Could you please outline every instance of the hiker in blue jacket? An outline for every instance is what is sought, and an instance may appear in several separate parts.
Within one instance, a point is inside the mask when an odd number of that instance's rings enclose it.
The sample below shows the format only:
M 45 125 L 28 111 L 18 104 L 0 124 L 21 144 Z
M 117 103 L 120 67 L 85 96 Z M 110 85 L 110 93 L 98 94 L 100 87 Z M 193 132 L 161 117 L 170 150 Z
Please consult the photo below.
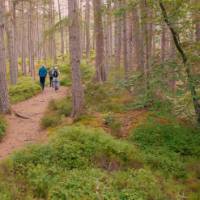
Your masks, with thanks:
M 42 65 L 39 70 L 40 84 L 43 91 L 45 86 L 45 81 L 47 74 L 47 70 L 45 66 L 43 65 Z

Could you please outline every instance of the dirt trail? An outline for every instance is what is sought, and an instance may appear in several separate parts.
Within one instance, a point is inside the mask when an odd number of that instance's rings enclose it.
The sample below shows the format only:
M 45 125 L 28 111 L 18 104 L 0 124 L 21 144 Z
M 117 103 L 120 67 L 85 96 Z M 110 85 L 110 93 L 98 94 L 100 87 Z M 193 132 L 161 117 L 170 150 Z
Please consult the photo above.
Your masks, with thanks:
M 28 119 L 24 119 L 19 117 L 14 114 L 6 116 L 6 118 L 8 123 L 8 127 L 5 138 L 0 142 L 0 160 L 2 160 L 3 159 L 14 151 L 23 147 L 28 144 L 40 141 L 43 139 L 46 134 L 44 130 L 43 132 L 40 127 L 40 121 L 45 112 L 46 109 L 50 100 L 54 99 L 58 99 L 63 97 L 66 95 L 67 91 L 65 87 L 61 87 L 59 91 L 58 92 L 54 92 L 52 88 L 46 88 L 45 91 L 34 97 L 30 99 L 12 106 L 12 109 L 18 113 Z

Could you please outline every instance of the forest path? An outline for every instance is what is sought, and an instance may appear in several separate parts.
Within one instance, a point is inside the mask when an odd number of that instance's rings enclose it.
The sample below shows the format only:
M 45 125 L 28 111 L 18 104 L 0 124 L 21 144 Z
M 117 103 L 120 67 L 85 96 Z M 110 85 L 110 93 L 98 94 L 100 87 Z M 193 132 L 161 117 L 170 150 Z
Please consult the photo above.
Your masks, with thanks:
M 46 132 L 42 130 L 40 126 L 40 122 L 47 108 L 49 102 L 54 99 L 59 99 L 63 97 L 67 94 L 67 89 L 64 87 L 60 87 L 59 91 L 55 92 L 52 88 L 45 88 L 44 92 L 42 92 L 36 96 L 32 98 L 14 105 L 12 106 L 12 110 L 21 116 L 25 116 L 26 119 L 20 117 L 13 113 L 12 115 L 7 115 L 6 118 L 8 126 L 5 137 L 3 139 L 0 143 L 0 160 L 5 158 L 14 151 L 19 149 L 23 147 L 28 144 L 38 142 L 42 140 L 46 136 Z

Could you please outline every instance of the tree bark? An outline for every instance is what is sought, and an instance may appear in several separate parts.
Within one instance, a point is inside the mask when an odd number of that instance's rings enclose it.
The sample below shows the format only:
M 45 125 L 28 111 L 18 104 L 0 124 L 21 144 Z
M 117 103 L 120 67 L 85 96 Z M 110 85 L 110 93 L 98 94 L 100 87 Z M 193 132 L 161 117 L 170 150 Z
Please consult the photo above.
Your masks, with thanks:
M 24 31 L 25 28 L 24 23 L 25 25 L 24 14 L 24 3 L 22 0 L 21 6 L 21 10 L 22 26 L 22 30 L 21 35 L 22 33 L 21 43 L 22 59 L 22 71 L 23 75 L 26 75 L 27 74 L 26 65 L 26 61 L 25 46 L 25 39 L 26 39 Z
M 15 7 L 15 2 L 9 2 L 9 7 L 10 15 L 7 19 L 6 26 L 7 39 L 8 53 L 9 57 L 10 75 L 10 80 L 11 84 L 15 85 L 17 83 L 18 71 L 18 63 L 16 51 L 17 50 L 16 45 L 16 24 Z
M 195 111 L 195 112 L 197 116 L 197 120 L 199 124 L 200 122 L 200 104 L 198 96 L 196 90 L 191 73 L 190 67 L 188 65 L 188 59 L 186 54 L 179 40 L 177 32 L 176 32 L 171 23 L 169 20 L 167 12 L 164 5 L 162 1 L 160 0 L 159 3 L 162 13 L 164 20 L 169 28 L 172 34 L 174 41 L 176 47 L 182 58 L 182 61 L 185 68 L 188 80 L 188 84 L 191 94 Z
M 94 10 L 94 20 L 95 32 L 96 50 L 96 60 L 95 58 L 96 66 L 96 81 L 98 82 L 102 82 L 106 81 L 106 72 L 104 64 L 104 38 L 103 29 L 102 16 L 102 12 L 101 8 L 102 4 L 101 5 L 101 0 L 93 0 Z
M 32 30 L 33 24 L 33 6 L 31 0 L 29 3 L 29 7 L 28 22 L 28 42 L 29 58 L 29 71 L 32 77 L 35 78 L 35 72 L 34 57 L 34 50 L 33 35 L 33 28 Z
M 60 32 L 61 42 L 60 40 L 61 44 L 61 54 L 64 59 L 63 54 L 64 56 L 64 31 L 62 25 L 60 28 Z M 57 0 L 58 6 L 59 20 L 60 22 L 62 20 L 61 9 L 60 4 L 60 0 Z
M 121 63 L 121 51 L 122 43 L 121 45 L 122 38 L 121 40 L 122 36 L 122 28 L 121 17 L 117 16 L 115 16 L 115 68 L 116 66 L 119 70 Z M 120 1 L 117 0 L 115 3 L 115 9 L 120 9 L 121 3 L 120 5 Z
M 128 44 L 127 40 L 128 42 L 127 35 L 127 16 L 126 11 L 123 15 L 123 56 L 124 66 L 125 74 L 125 78 L 128 78 L 129 67 L 128 62 L 128 49 L 127 42 Z
M 68 0 L 68 7 L 70 23 L 69 28 L 69 41 L 70 55 L 70 59 L 72 71 L 72 92 L 73 110 L 71 116 L 74 118 L 78 117 L 81 112 L 83 107 L 84 97 L 83 88 L 81 83 L 80 68 L 80 57 L 81 59 L 80 50 L 80 25 L 78 11 L 78 7 L 77 0 Z
M 86 57 L 88 62 L 90 55 L 90 0 L 86 0 L 86 4 L 85 19 L 85 24 L 86 22 L 85 26 L 86 40 Z
M 5 52 L 4 41 L 4 5 L 2 1 L 0 1 L 0 112 L 5 113 L 7 113 L 9 110 L 9 104 L 8 91 L 7 87 L 6 72 Z
M 134 50 L 133 49 L 134 53 L 134 60 L 136 65 L 136 69 L 139 71 L 143 68 L 142 65 L 143 65 L 142 60 L 142 58 L 143 54 L 141 54 L 142 50 L 141 51 L 142 45 L 142 41 L 140 40 L 142 40 L 141 36 L 140 31 L 139 16 L 137 6 L 135 9 L 134 7 L 133 14 L 133 40 L 134 48 L 133 46 Z

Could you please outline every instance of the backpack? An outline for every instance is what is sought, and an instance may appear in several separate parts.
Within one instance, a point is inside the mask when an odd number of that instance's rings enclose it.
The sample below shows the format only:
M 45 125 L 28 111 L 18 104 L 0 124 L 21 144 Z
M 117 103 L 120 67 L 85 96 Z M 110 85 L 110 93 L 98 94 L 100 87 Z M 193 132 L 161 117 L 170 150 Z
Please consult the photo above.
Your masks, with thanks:
M 53 73 L 53 77 L 57 78 L 59 74 L 57 70 L 54 70 Z

